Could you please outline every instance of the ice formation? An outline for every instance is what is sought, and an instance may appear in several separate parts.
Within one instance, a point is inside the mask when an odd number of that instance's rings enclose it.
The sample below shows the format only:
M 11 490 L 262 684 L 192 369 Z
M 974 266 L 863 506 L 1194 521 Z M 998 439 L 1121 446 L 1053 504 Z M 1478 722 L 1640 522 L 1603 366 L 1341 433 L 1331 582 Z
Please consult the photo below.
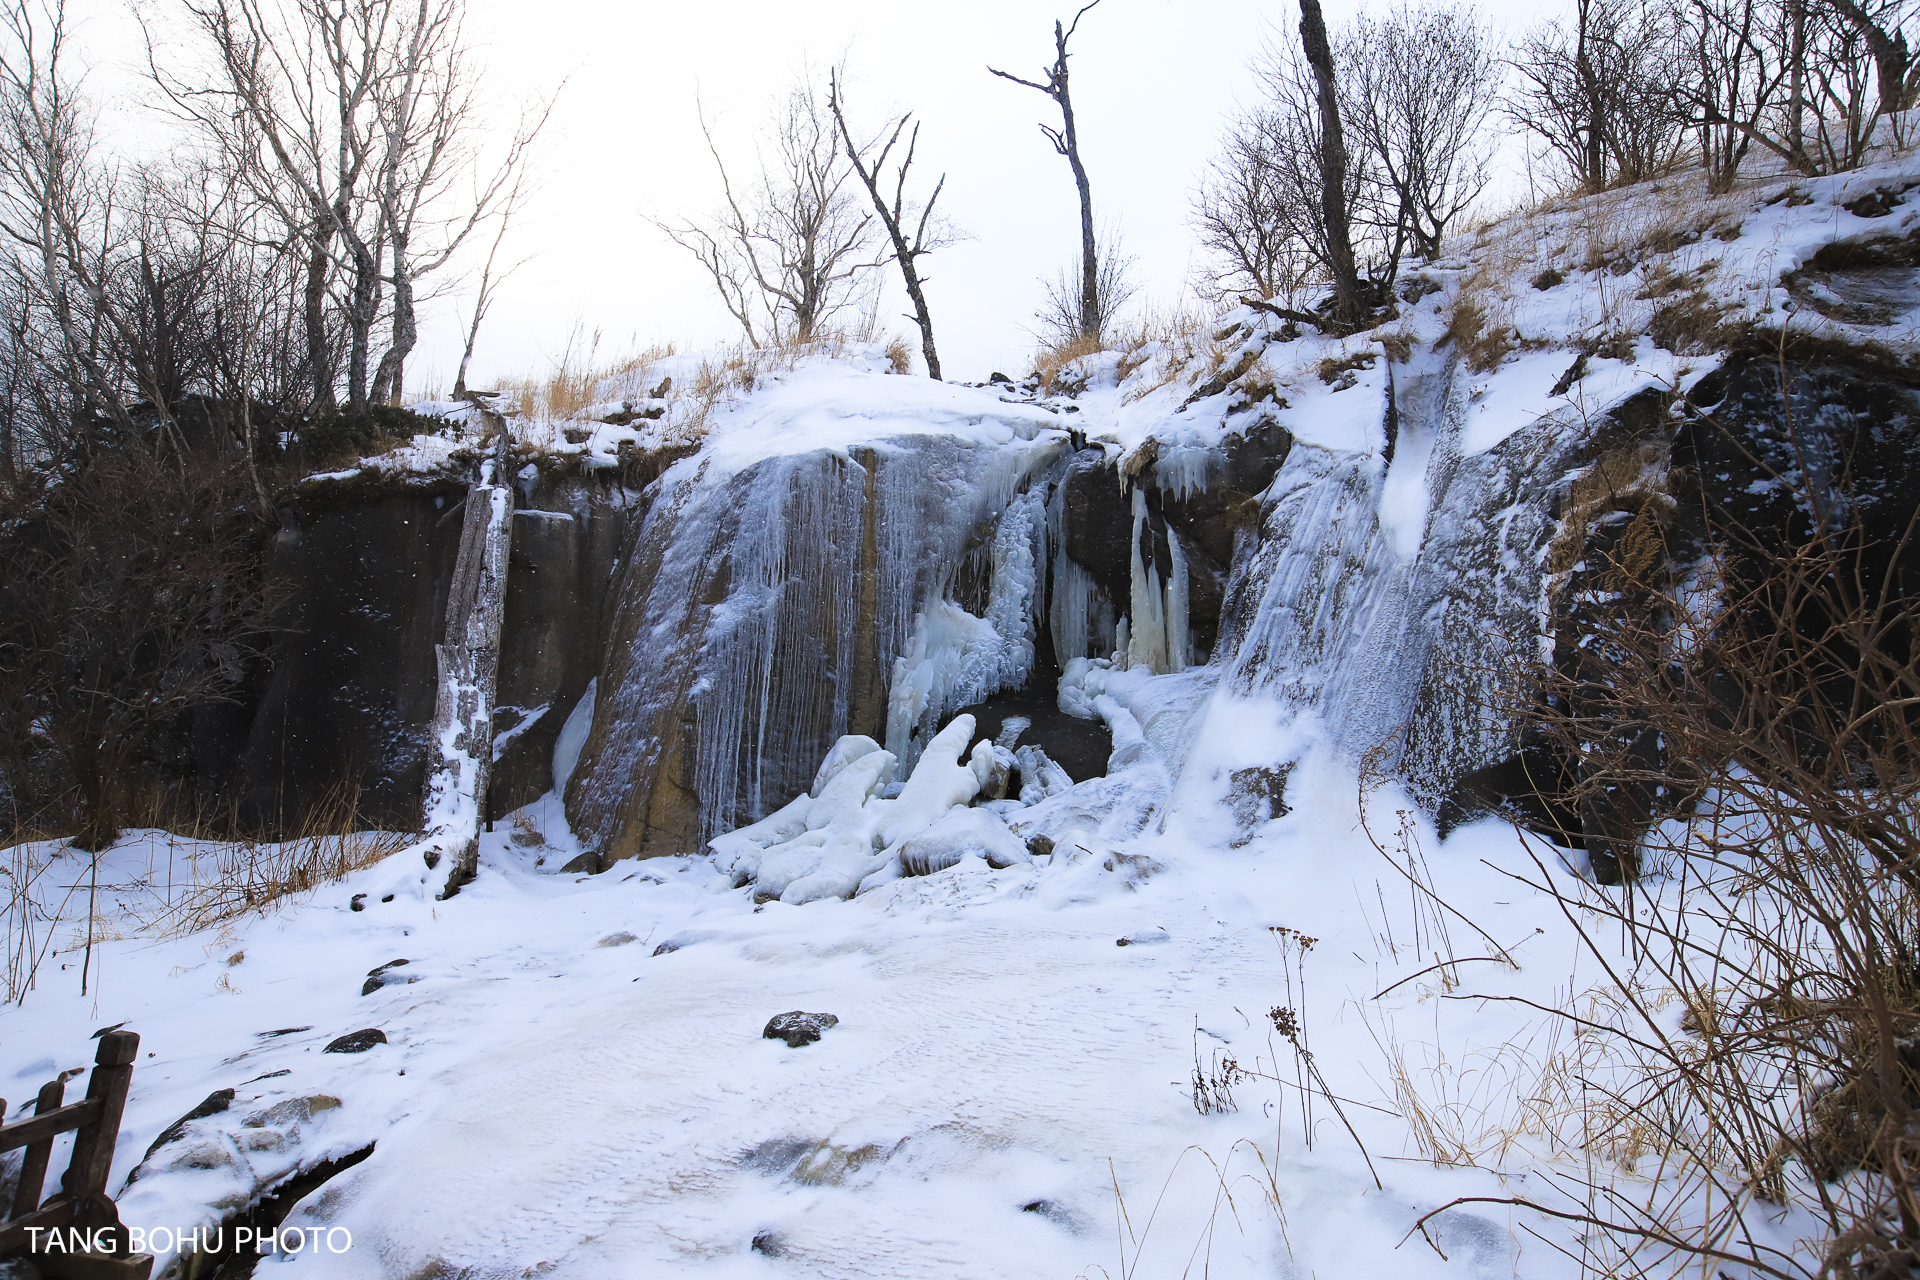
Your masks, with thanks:
M 822 765 L 811 789 L 763 820 L 715 838 L 709 845 L 717 866 L 741 885 L 752 884 L 757 898 L 796 905 L 828 898 L 843 898 L 894 879 L 943 870 L 974 854 L 999 868 L 1028 860 L 1026 846 L 992 810 L 968 807 L 995 772 L 998 748 L 984 739 L 969 746 L 977 723 L 971 715 L 960 715 L 932 738 L 895 799 L 880 795 L 894 775 L 897 758 L 867 737 L 850 735 L 837 742 Z
M 806 781 L 826 747 L 852 731 L 878 732 L 909 768 L 926 732 L 965 702 L 1024 678 L 1032 653 L 1038 499 L 1020 495 L 1061 452 L 1065 439 L 1036 420 L 990 430 L 976 422 L 952 434 L 891 436 L 879 429 L 870 442 L 752 459 L 726 455 L 688 459 L 661 478 L 635 534 L 614 622 L 616 651 L 594 715 L 599 746 L 583 764 L 573 814 L 588 840 L 606 840 L 631 808 L 646 810 L 664 772 L 699 799 L 699 833 L 712 836 L 764 815 Z M 994 582 L 986 619 L 972 616 L 951 599 L 953 568 L 982 530 L 993 531 Z

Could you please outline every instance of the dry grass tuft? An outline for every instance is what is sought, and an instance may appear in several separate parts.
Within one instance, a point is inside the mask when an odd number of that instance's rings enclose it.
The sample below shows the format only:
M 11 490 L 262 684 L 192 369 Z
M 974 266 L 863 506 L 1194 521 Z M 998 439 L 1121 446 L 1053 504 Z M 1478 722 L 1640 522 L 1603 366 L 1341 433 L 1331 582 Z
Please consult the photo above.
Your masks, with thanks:
M 1082 334 L 1067 342 L 1043 347 L 1036 356 L 1033 372 L 1040 384 L 1043 394 L 1054 394 L 1056 385 L 1060 383 L 1063 370 L 1074 361 L 1103 352 L 1109 348 L 1097 337 Z
M 1678 354 L 1692 354 L 1725 349 L 1727 327 L 1723 322 L 1724 308 L 1704 290 L 1695 288 L 1656 309 L 1648 326 L 1648 334 L 1657 345 Z
M 886 344 L 885 353 L 894 373 L 903 376 L 911 375 L 914 369 L 912 348 L 905 337 L 895 336 Z
M 1452 343 L 1473 371 L 1485 373 L 1495 369 L 1519 344 L 1518 332 L 1509 324 L 1492 322 L 1478 297 L 1464 295 L 1456 303 L 1443 343 Z

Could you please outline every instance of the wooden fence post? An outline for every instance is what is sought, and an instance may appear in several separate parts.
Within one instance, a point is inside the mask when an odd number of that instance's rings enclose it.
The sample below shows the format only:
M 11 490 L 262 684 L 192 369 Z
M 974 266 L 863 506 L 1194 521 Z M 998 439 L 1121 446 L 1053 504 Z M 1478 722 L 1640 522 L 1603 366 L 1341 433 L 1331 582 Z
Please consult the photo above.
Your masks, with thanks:
M 19 1181 L 9 1218 L 23 1217 L 39 1207 L 54 1140 L 50 1137 L 31 1144 L 26 1148 Z M 42 1086 L 36 1102 L 35 1115 L 45 1115 L 60 1108 L 64 1102 L 65 1082 L 63 1078 L 58 1078 Z
M 93 1197 L 105 1197 L 120 1121 L 123 1114 L 140 1037 L 131 1031 L 111 1031 L 101 1037 L 86 1096 L 103 1100 L 99 1119 L 78 1129 L 67 1175 L 63 1180 L 65 1193 L 73 1197 L 83 1219 L 98 1211 Z M 103 1222 L 82 1225 L 118 1225 L 117 1212 L 113 1212 L 111 1224 Z

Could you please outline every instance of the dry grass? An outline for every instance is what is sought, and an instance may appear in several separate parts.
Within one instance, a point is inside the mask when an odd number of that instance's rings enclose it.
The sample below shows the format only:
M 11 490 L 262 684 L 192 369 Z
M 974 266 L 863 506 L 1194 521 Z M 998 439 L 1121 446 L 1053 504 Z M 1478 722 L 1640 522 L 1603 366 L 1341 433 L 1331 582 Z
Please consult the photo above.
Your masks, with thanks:
M 502 380 L 497 387 L 511 395 L 505 410 L 530 420 L 559 422 L 573 418 L 595 403 L 609 382 L 631 384 L 646 382 L 646 373 L 659 362 L 676 354 L 673 344 L 656 344 L 603 365 L 594 363 L 599 337 L 582 344 L 577 329 L 554 368 L 544 377 L 531 376 Z
M 1563 667 L 1544 656 L 1520 679 L 1512 708 L 1568 763 L 1558 802 L 1581 814 L 1590 865 L 1617 883 L 1602 887 L 1552 865 L 1559 852 L 1532 845 L 1532 866 L 1512 878 L 1550 903 L 1606 984 L 1540 1006 L 1560 1039 L 1516 1056 L 1509 1045 L 1490 1056 L 1538 1066 L 1503 1114 L 1433 1050 L 1422 1059 L 1389 1053 L 1397 1091 L 1423 1153 L 1441 1163 L 1500 1158 L 1512 1141 L 1546 1148 L 1525 1191 L 1470 1199 L 1513 1206 L 1568 1225 L 1598 1274 L 1652 1277 L 1691 1269 L 1840 1280 L 1910 1274 L 1920 1260 L 1915 1170 L 1920 1157 L 1920 905 L 1920 871 L 1914 870 L 1920 729 L 1906 696 L 1919 661 L 1905 626 L 1914 602 L 1899 580 L 1864 570 L 1865 528 L 1788 532 L 1710 508 L 1708 532 L 1726 564 L 1703 590 L 1697 565 L 1665 549 L 1644 449 L 1604 459 L 1585 483 L 1649 487 L 1638 516 L 1616 537 L 1584 546 L 1585 577 L 1561 592 L 1570 604 L 1549 633 Z M 1811 505 L 1804 477 L 1775 476 Z M 1788 1211 L 1799 1219 L 1789 1240 L 1776 1232 Z
M 412 834 L 366 830 L 356 784 L 344 780 L 302 817 L 299 836 L 279 841 L 225 838 L 212 832 L 231 830 L 232 821 L 187 823 L 191 830 L 146 839 L 151 856 L 145 871 L 118 885 L 102 879 L 100 855 L 46 841 L 23 841 L 7 849 L 0 870 L 6 893 L 4 975 L 7 1001 L 23 1000 L 57 942 L 62 952 L 86 950 L 89 963 L 93 944 L 117 937 L 115 919 L 164 936 L 190 933 L 261 911 L 337 880 L 405 848 L 418 838 Z M 159 810 L 152 799 L 128 809 L 135 822 Z M 111 915 L 104 904 L 114 902 L 123 916 Z
M 170 933 L 191 933 L 252 912 L 264 913 L 278 903 L 340 879 L 397 852 L 418 839 L 413 833 L 373 831 L 361 812 L 359 784 L 350 774 L 307 810 L 297 828 L 302 835 L 278 841 L 248 840 L 212 842 L 195 850 L 177 897 L 171 889 L 163 918 L 153 922 Z
M 372 831 L 344 831 L 273 843 L 239 842 L 220 846 L 193 861 L 194 877 L 164 925 L 168 933 L 181 934 L 196 932 L 251 913 L 266 914 L 282 902 L 341 879 L 402 850 L 418 838 L 414 834 Z
M 1495 369 L 1520 344 L 1517 330 L 1509 323 L 1490 317 L 1488 308 L 1505 300 L 1468 294 L 1464 288 L 1457 302 L 1442 341 L 1453 344 L 1471 369 L 1484 373 Z
M 1067 366 L 1079 359 L 1101 353 L 1109 348 L 1099 337 L 1080 335 L 1065 343 L 1045 346 L 1036 354 L 1033 371 L 1043 394 L 1052 395 L 1063 382 L 1062 375 Z
M 885 346 L 885 354 L 895 374 L 905 376 L 913 374 L 913 350 L 906 338 L 894 335 Z

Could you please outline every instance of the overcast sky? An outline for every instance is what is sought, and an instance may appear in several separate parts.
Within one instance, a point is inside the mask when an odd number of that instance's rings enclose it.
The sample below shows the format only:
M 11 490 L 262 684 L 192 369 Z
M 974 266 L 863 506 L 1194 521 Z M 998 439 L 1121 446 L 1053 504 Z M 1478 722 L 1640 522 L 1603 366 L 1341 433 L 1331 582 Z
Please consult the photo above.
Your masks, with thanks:
M 948 175 L 940 206 L 968 238 L 922 263 L 947 376 L 979 380 L 994 370 L 1023 373 L 1031 357 L 1041 282 L 1077 255 L 1077 208 L 1070 172 L 1035 125 L 1058 122 L 1057 108 L 1039 93 L 989 76 L 988 64 L 1034 79 L 1051 58 L 1051 22 L 1073 10 L 1031 0 L 977 0 L 957 6 L 878 0 L 740 0 L 714 5 L 579 0 L 471 0 L 470 34 L 489 76 L 489 100 L 504 126 L 516 105 L 564 83 L 541 149 L 542 186 L 502 254 L 530 258 L 503 287 L 480 338 L 470 383 L 549 370 L 575 332 L 599 336 L 599 361 L 666 341 L 683 350 L 734 341 L 738 334 L 697 265 L 648 221 L 696 216 L 711 208 L 719 189 L 694 108 L 702 103 L 725 158 L 746 171 L 776 98 L 803 73 L 846 60 L 850 114 L 876 127 L 889 113 L 913 110 L 923 122 L 920 168 Z M 1199 258 L 1188 222 L 1188 197 L 1213 150 L 1223 119 L 1252 95 L 1249 61 L 1288 5 L 1237 0 L 1105 0 L 1084 18 L 1071 46 L 1075 107 L 1097 218 L 1138 260 L 1139 306 L 1178 306 Z M 123 95 L 137 83 L 138 44 L 128 9 L 112 0 L 70 1 L 97 96 Z M 431 303 L 407 379 L 409 391 L 451 385 L 471 285 Z M 136 144 L 159 133 L 135 111 L 108 116 L 117 141 Z M 1503 30 L 1517 29 L 1542 11 L 1513 0 L 1482 7 Z M 913 328 L 896 284 L 880 313 L 901 334 Z M 1361 7 L 1354 0 L 1325 0 L 1332 23 Z M 167 0 L 142 0 L 142 9 L 164 15 Z

